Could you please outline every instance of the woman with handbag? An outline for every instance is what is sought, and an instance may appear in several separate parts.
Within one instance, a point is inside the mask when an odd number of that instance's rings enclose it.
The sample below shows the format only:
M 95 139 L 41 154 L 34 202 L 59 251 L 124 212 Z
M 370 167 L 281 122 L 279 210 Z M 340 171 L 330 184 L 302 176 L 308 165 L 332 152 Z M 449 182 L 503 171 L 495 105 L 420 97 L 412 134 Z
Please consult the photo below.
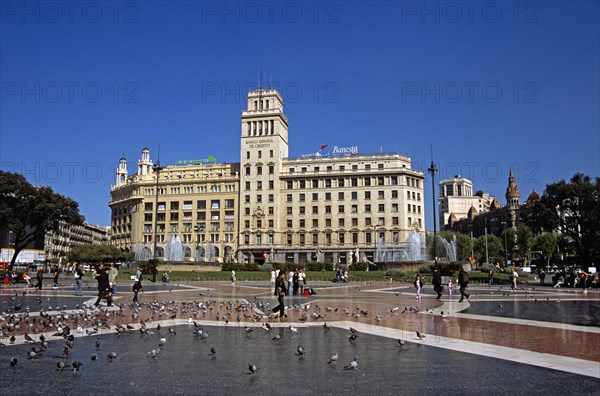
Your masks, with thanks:
M 98 283 L 98 298 L 94 304 L 97 308 L 99 305 L 101 300 L 103 299 L 107 300 L 107 306 L 112 306 L 112 295 L 110 289 L 110 285 L 109 281 L 108 272 L 104 268 L 104 264 L 100 263 L 96 272 L 95 277 Z

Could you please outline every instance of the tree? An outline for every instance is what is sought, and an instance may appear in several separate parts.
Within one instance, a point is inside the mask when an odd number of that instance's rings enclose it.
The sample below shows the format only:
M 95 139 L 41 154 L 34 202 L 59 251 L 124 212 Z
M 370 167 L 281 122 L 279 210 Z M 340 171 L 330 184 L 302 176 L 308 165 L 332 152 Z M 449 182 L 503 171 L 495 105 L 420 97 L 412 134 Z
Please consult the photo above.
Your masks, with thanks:
M 34 187 L 21 175 L 8 172 L 0 171 L 0 230 L 11 230 L 14 236 L 14 254 L 9 265 L 9 272 L 13 269 L 18 254 L 32 242 L 44 237 L 45 233 L 58 230 L 61 224 L 76 225 L 82 224 L 84 219 L 79 213 L 78 203 L 71 199 L 55 193 L 49 187 Z
M 517 246 L 520 257 L 528 257 L 531 252 L 534 236 L 533 238 L 533 233 L 529 227 L 524 224 L 520 224 L 517 228 Z
M 547 267 L 550 263 L 550 260 L 556 251 L 557 249 L 557 238 L 555 234 L 547 232 L 541 234 L 534 237 L 532 244 L 534 250 L 540 251 L 542 256 L 546 261 Z
M 490 263 L 495 263 L 499 257 L 503 263 L 504 259 L 502 255 L 504 249 L 504 245 L 500 238 L 493 234 L 487 234 L 487 244 L 488 256 L 490 259 Z M 486 236 L 482 235 L 475 239 L 474 244 L 474 251 L 475 257 L 480 263 L 485 262 L 486 258 Z
M 91 263 L 107 263 L 130 259 L 131 254 L 123 252 L 115 246 L 107 245 L 76 245 L 67 253 L 67 257 L 70 262 L 76 262 L 80 263 L 84 262 Z
M 540 200 L 533 203 L 527 221 L 534 231 L 552 231 L 556 230 L 570 238 L 573 242 L 576 251 L 585 263 L 600 255 L 600 178 L 596 177 L 593 182 L 590 177 L 578 172 L 572 177 L 570 182 L 561 181 L 552 184 L 548 184 Z

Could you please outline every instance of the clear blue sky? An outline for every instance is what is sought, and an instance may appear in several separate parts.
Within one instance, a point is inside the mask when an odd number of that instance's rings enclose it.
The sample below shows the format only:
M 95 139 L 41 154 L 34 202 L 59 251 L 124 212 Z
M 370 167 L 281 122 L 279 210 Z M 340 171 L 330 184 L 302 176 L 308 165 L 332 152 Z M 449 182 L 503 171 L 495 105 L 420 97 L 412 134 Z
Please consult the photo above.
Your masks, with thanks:
M 359 146 L 359 153 L 396 152 L 412 157 L 414 167 L 425 171 L 430 162 L 430 143 L 440 170 L 438 180 L 458 173 L 473 180 L 475 187 L 503 199 L 509 170 L 514 168 L 523 199 L 534 189 L 541 194 L 546 184 L 570 177 L 578 171 L 595 177 L 600 174 L 599 1 L 476 2 L 471 7 L 462 2 L 273 2 L 169 1 L 22 2 L 0 1 L 0 168 L 23 173 L 34 184 L 47 186 L 78 201 L 88 223 L 110 225 L 109 193 L 118 160 L 124 152 L 133 173 L 143 145 L 149 146 L 154 161 L 160 143 L 162 165 L 212 155 L 220 162 L 239 162 L 240 117 L 248 88 L 256 87 L 262 67 L 266 80 L 280 87 L 290 125 L 290 156 L 314 152 L 322 145 Z M 430 178 L 426 179 L 426 228 L 432 229 Z

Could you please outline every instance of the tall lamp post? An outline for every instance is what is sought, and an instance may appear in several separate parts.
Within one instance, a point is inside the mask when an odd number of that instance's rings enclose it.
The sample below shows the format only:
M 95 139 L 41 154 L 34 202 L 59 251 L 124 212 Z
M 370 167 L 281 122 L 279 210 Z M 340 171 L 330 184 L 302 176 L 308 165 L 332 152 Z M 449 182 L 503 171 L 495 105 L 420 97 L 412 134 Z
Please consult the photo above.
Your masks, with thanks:
M 437 259 L 437 245 L 436 238 L 437 234 L 436 219 L 436 213 L 435 190 L 435 174 L 438 170 L 434 162 L 432 156 L 431 165 L 427 170 L 431 174 L 432 186 L 432 193 L 433 215 L 433 225 L 434 229 L 433 240 L 434 262 L 436 268 L 438 264 Z
M 152 282 L 156 282 L 157 264 L 157 223 L 158 211 L 159 189 L 159 181 L 160 171 L 163 169 L 160 165 L 160 160 L 157 160 L 157 163 L 153 165 L 153 169 L 156 174 L 155 208 L 154 221 L 154 228 L 153 249 L 152 272 Z
M 507 223 L 503 221 L 503 222 L 500 223 L 503 225 L 504 235 L 505 255 L 505 262 L 507 266 L 508 264 L 508 258 L 507 239 L 507 234 L 506 225 Z

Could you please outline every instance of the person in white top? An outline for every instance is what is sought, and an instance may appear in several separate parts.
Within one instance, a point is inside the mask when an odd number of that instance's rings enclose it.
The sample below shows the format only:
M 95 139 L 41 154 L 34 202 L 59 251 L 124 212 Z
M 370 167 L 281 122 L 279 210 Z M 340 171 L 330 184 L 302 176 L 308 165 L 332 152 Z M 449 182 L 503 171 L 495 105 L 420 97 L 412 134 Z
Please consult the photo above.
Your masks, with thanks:
M 288 295 L 291 296 L 293 291 L 293 280 L 294 272 L 292 271 L 290 271 L 288 275 Z

